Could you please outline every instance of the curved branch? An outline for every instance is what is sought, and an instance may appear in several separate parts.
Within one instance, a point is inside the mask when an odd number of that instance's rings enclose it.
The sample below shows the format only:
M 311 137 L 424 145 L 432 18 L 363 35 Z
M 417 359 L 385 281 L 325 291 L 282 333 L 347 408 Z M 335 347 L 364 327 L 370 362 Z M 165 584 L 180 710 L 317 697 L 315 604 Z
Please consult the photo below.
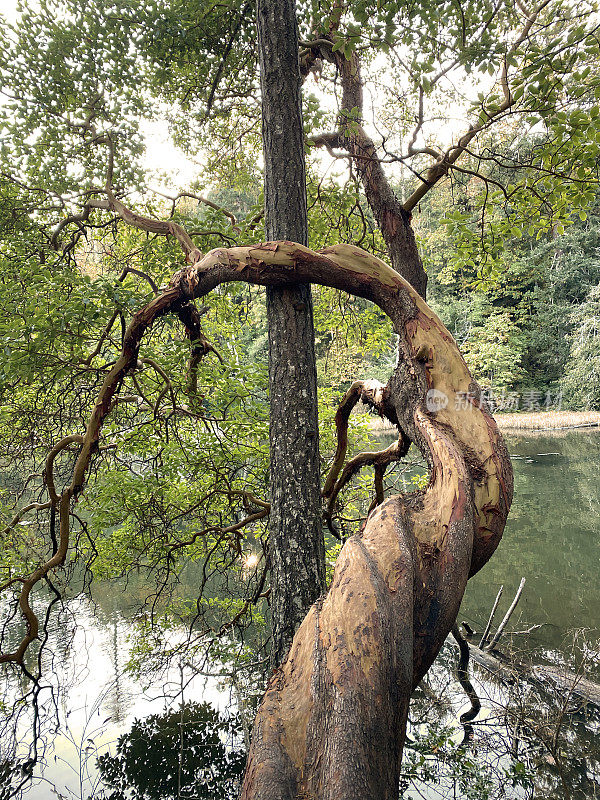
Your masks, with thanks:
M 371 453 L 362 453 L 354 457 L 344 468 L 341 477 L 337 480 L 345 460 L 348 443 L 348 426 L 350 414 L 357 403 L 362 402 L 375 410 L 398 427 L 398 421 L 395 409 L 387 400 L 386 387 L 378 381 L 355 381 L 344 395 L 336 413 L 335 420 L 337 439 L 337 446 L 332 465 L 326 478 L 322 492 L 323 498 L 327 500 L 324 517 L 329 530 L 339 539 L 339 534 L 333 525 L 332 514 L 338 494 L 342 489 L 363 466 L 375 466 L 375 499 L 370 508 L 369 513 L 383 501 L 383 478 L 387 465 L 402 458 L 408 451 L 411 441 L 401 431 L 398 441 L 385 450 Z
M 394 409 L 399 427 L 417 445 L 429 463 L 430 482 L 424 492 L 386 499 L 370 516 L 362 533 L 349 539 L 341 550 L 328 595 L 312 607 L 296 634 L 287 660 L 274 674 L 257 715 L 242 793 L 243 800 L 259 797 L 263 800 L 335 800 L 397 800 L 399 768 L 411 692 L 428 670 L 455 621 L 468 577 L 483 567 L 499 543 L 512 497 L 512 472 L 507 450 L 451 335 L 410 285 L 382 261 L 355 247 L 340 245 L 317 252 L 292 242 L 272 242 L 256 246 L 214 250 L 174 276 L 168 288 L 135 314 L 125 333 L 122 354 L 107 375 L 87 425 L 70 484 L 60 497 L 60 537 L 56 555 L 24 581 L 18 603 L 29 630 L 15 653 L 0 656 L 0 660 L 21 660 L 29 643 L 37 636 L 37 621 L 28 602 L 34 584 L 64 560 L 68 543 L 70 501 L 81 492 L 92 455 L 97 451 L 101 430 L 123 378 L 137 361 L 140 342 L 148 327 L 162 314 L 180 312 L 187 302 L 205 295 L 221 283 L 234 280 L 281 287 L 309 281 L 341 289 L 373 301 L 390 317 L 398 338 L 398 362 L 386 388 L 386 406 Z M 429 406 L 430 391 L 448 402 Z M 255 517 L 267 515 L 261 507 Z
M 348 426 L 350 414 L 357 403 L 362 402 L 378 411 L 381 416 L 387 418 L 396 426 L 398 422 L 394 408 L 385 404 L 385 386 L 378 381 L 355 381 L 344 395 L 335 416 L 335 422 L 337 438 L 337 446 L 332 465 L 326 479 L 322 492 L 322 496 L 327 499 L 331 496 L 337 478 L 345 460 L 348 443 Z
M 119 199 L 115 195 L 108 179 L 105 189 L 95 189 L 89 194 L 105 194 L 108 199 L 104 200 L 90 198 L 80 213 L 71 215 L 62 220 L 55 229 L 52 235 L 51 243 L 54 248 L 58 250 L 58 239 L 63 230 L 70 224 L 75 223 L 83 230 L 82 222 L 88 220 L 92 209 L 111 210 L 126 223 L 143 231 L 164 236 L 173 236 L 179 243 L 189 263 L 193 263 L 202 256 L 202 252 L 196 246 L 191 237 L 183 226 L 177 222 L 157 220 L 140 214 L 131 210 Z M 132 268 L 128 268 L 130 272 L 137 272 Z M 143 273 L 142 277 L 147 277 Z M 109 167 L 109 175 L 111 171 Z
M 99 337 L 95 347 L 83 361 L 84 365 L 90 366 L 95 357 L 99 355 L 102 349 L 103 344 L 110 334 L 112 327 L 120 314 L 118 309 L 114 311 Z
M 475 719 L 481 710 L 481 703 L 479 697 L 470 680 L 468 669 L 470 654 L 469 644 L 463 636 L 456 622 L 452 628 L 452 634 L 459 647 L 459 661 L 457 667 L 457 678 L 467 697 L 471 706 L 469 710 L 461 714 L 460 721 L 464 728 L 464 735 L 462 744 L 464 745 L 472 738 L 473 732 L 473 728 L 469 723 Z
M 56 444 L 50 451 L 46 459 L 43 476 L 52 504 L 57 505 L 61 497 L 56 493 L 53 472 L 53 467 L 56 456 L 70 445 L 75 443 L 80 444 L 83 442 L 83 437 L 79 434 L 72 434 L 65 437 Z
M 142 271 L 129 266 L 124 268 L 122 275 L 119 279 L 120 280 L 124 279 L 127 274 L 134 274 L 143 279 L 149 284 L 153 291 L 155 295 L 159 293 L 159 289 L 157 285 L 151 276 L 146 273 Z
M 12 662 L 22 664 L 24 656 L 30 644 L 38 638 L 39 628 L 39 620 L 32 608 L 30 600 L 32 590 L 36 584 L 47 576 L 49 572 L 63 563 L 67 553 L 69 542 L 69 524 L 71 493 L 68 488 L 60 497 L 58 502 L 59 514 L 59 528 L 60 532 L 58 546 L 51 558 L 41 565 L 26 578 L 14 578 L 6 584 L 5 588 L 17 582 L 21 583 L 21 590 L 18 597 L 18 605 L 26 624 L 26 633 L 16 649 L 9 653 L 0 653 L 0 663 Z
M 335 535 L 340 538 L 338 533 L 333 524 L 332 516 L 336 501 L 340 492 L 363 467 L 370 466 L 375 467 L 375 498 L 369 509 L 369 515 L 372 510 L 383 502 L 384 498 L 383 479 L 386 467 L 390 464 L 401 460 L 407 452 L 410 444 L 400 433 L 398 440 L 388 447 L 380 451 L 360 453 L 351 459 L 345 466 L 340 477 L 330 490 L 324 516 L 329 529 Z
M 138 364 L 146 364 L 152 367 L 157 374 L 162 378 L 165 384 L 164 389 L 160 392 L 153 409 L 155 417 L 158 413 L 162 400 L 167 392 L 170 394 L 173 408 L 177 407 L 176 399 L 171 380 L 170 378 L 163 368 L 153 359 L 146 357 L 138 360 Z
M 448 174 L 449 170 L 464 153 L 472 140 L 480 133 L 489 127 L 490 122 L 500 119 L 507 111 L 511 110 L 516 101 L 510 90 L 508 79 L 508 58 L 515 53 L 523 42 L 527 40 L 536 21 L 543 10 L 549 4 L 550 0 L 543 0 L 531 13 L 521 31 L 509 49 L 504 60 L 499 79 L 504 97 L 503 102 L 493 110 L 482 109 L 486 115 L 486 120 L 469 125 L 468 130 L 459 138 L 456 144 L 452 146 L 429 168 L 424 177 L 423 182 L 409 197 L 403 204 L 403 208 L 408 212 L 412 211 L 436 183 Z
M 345 465 L 341 475 L 331 490 L 328 498 L 328 511 L 331 512 L 336 499 L 339 493 L 360 470 L 366 466 L 381 467 L 387 466 L 391 463 L 398 461 L 406 454 L 407 450 L 406 442 L 400 433 L 399 439 L 383 450 L 370 452 L 363 452 L 356 455 Z
M 210 526 L 196 533 L 188 540 L 168 545 L 170 552 L 190 546 L 200 538 L 214 533 L 224 537 L 233 533 L 237 534 L 250 524 L 268 516 L 270 508 L 261 510 L 249 515 L 242 520 L 229 526 L 224 527 L 220 526 Z M 235 537 L 233 541 L 234 546 L 239 555 L 241 551 L 239 538 Z
M 144 231 L 166 236 L 172 235 L 179 243 L 188 261 L 192 264 L 202 257 L 202 253 L 197 247 L 183 226 L 173 221 L 163 221 L 144 216 L 134 212 L 126 206 L 116 197 L 111 189 L 107 187 L 106 192 L 108 199 L 106 204 L 122 219 L 130 225 Z
M 250 492 L 244 491 L 233 491 L 228 493 L 229 496 L 241 496 L 246 500 L 258 506 L 260 510 L 249 514 L 243 519 L 229 526 L 224 527 L 220 526 L 210 526 L 201 531 L 197 532 L 188 540 L 168 545 L 171 552 L 187 547 L 191 545 L 200 538 L 208 535 L 212 533 L 216 533 L 221 536 L 227 536 L 233 533 L 237 534 L 249 525 L 261 519 L 265 518 L 269 515 L 271 504 L 258 498 Z M 233 540 L 233 544 L 239 556 L 241 554 L 241 548 L 239 535 Z
M 203 204 L 221 213 L 229 219 L 232 227 L 238 233 L 242 233 L 238 225 L 236 218 L 233 213 L 201 195 L 186 191 L 181 192 L 174 196 L 166 194 L 154 189 L 154 193 L 167 199 L 172 202 L 172 207 L 171 216 L 173 216 L 177 201 L 181 198 L 187 198 L 194 199 Z
M 51 247 L 55 250 L 59 250 L 59 239 L 60 235 L 65 228 L 75 222 L 82 231 L 83 227 L 81 224 L 89 219 L 91 208 L 90 204 L 86 204 L 80 213 L 69 215 L 58 223 L 51 236 L 50 243 Z
M 3 529 L 2 534 L 4 536 L 8 534 L 21 520 L 26 514 L 33 510 L 38 511 L 47 509 L 52 506 L 52 501 L 46 501 L 48 502 L 40 503 L 34 502 L 28 504 L 20 509 L 14 516 L 7 526 Z M 3 587 L 0 587 L 1 592 Z

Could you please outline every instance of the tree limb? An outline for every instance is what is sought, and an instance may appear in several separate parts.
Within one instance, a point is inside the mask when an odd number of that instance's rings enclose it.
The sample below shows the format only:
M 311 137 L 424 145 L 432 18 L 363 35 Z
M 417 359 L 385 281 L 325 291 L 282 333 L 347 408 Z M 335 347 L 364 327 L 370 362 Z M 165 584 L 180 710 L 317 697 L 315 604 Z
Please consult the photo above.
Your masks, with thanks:
M 459 138 L 457 143 L 449 148 L 426 172 L 422 183 L 409 197 L 403 204 L 403 208 L 407 211 L 412 211 L 436 183 L 448 174 L 450 167 L 463 155 L 471 141 L 481 132 L 487 128 L 491 122 L 500 118 L 515 105 L 515 100 L 508 83 L 508 57 L 514 54 L 522 43 L 527 39 L 538 17 L 551 0 L 544 0 L 534 10 L 528 18 L 522 30 L 509 49 L 503 63 L 499 78 L 500 85 L 504 95 L 504 101 L 494 110 L 486 111 L 487 119 L 483 122 L 474 123 L 470 125 L 468 130 Z

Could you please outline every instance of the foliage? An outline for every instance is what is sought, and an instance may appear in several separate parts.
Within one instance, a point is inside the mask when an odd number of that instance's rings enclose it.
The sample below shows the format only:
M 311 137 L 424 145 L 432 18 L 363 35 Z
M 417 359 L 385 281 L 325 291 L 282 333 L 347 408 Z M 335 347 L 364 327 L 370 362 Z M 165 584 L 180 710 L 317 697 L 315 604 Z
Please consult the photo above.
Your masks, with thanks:
M 573 332 L 570 337 L 570 354 L 561 383 L 567 401 L 574 409 L 600 409 L 600 355 L 598 346 L 600 342 L 600 285 L 592 288 L 587 298 L 572 314 Z
M 600 279 L 600 220 L 596 199 L 583 220 L 577 214 L 573 217 L 567 230 L 561 235 L 551 232 L 541 237 L 525 234 L 500 253 L 494 263 L 495 277 L 482 280 L 476 269 L 454 259 L 454 238 L 437 224 L 450 197 L 441 195 L 426 213 L 419 229 L 430 278 L 430 301 L 458 341 L 478 379 L 485 385 L 515 389 L 535 389 L 543 393 L 558 388 L 569 357 L 569 337 L 574 329 L 577 310 Z M 565 391 L 564 402 L 572 402 Z
M 0 761 L 0 800 L 8 800 L 12 796 L 15 789 L 16 780 L 15 773 L 14 764 L 6 760 Z
M 462 342 L 462 350 L 471 371 L 484 386 L 492 386 L 499 389 L 516 386 L 525 374 L 520 365 L 525 344 L 525 340 L 513 318 L 511 311 L 495 308 L 484 295 L 476 294 L 446 305 L 444 315 L 452 330 Z

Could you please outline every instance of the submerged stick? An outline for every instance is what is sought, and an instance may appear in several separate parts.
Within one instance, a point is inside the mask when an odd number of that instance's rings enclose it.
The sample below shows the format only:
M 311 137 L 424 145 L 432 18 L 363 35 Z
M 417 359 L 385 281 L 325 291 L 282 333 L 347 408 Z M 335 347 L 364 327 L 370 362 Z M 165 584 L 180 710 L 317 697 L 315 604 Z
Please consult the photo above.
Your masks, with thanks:
M 485 649 L 491 651 L 498 642 L 505 628 L 517 605 L 521 596 L 525 582 L 525 578 L 521 578 L 519 587 L 511 604 L 494 636 Z
M 465 638 L 463 637 L 457 624 L 452 627 L 451 632 L 459 647 L 460 653 L 457 668 L 457 678 L 467 697 L 472 707 L 460 716 L 460 721 L 464 729 L 463 745 L 470 741 L 473 735 L 473 728 L 470 723 L 477 717 L 481 708 L 481 703 L 479 697 L 470 680 L 468 670 L 470 651 L 469 645 Z
M 503 585 L 501 585 L 499 589 L 494 603 L 491 612 L 485 629 L 479 643 L 479 647 L 482 648 L 484 647 L 492 625 L 496 610 L 503 592 Z

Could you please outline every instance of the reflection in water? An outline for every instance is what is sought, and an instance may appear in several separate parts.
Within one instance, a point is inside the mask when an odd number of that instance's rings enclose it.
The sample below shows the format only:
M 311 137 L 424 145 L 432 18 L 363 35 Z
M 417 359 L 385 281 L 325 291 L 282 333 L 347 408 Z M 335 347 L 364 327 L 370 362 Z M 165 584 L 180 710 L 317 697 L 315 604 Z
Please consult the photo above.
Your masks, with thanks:
M 52 633 L 42 657 L 43 677 L 36 688 L 41 715 L 34 719 L 31 704 L 18 706 L 18 715 L 8 718 L 14 698 L 31 689 L 18 670 L 5 669 L 6 683 L 0 698 L 0 800 L 12 797 L 9 781 L 18 786 L 31 766 L 33 728 L 39 729 L 41 746 L 27 800 L 47 800 L 56 796 L 85 799 L 132 797 L 142 799 L 175 797 L 173 780 L 193 777 L 196 794 L 180 792 L 180 798 L 211 797 L 197 793 L 200 766 L 184 753 L 179 767 L 182 740 L 201 760 L 208 751 L 218 768 L 205 784 L 219 786 L 217 797 L 228 798 L 232 788 L 217 782 L 240 766 L 240 753 L 224 746 L 233 729 L 219 728 L 221 718 L 198 700 L 223 710 L 230 695 L 183 664 L 157 676 L 144 688 L 123 671 L 129 655 L 133 613 L 125 604 L 146 594 L 131 581 L 126 591 L 116 591 L 114 585 L 95 584 L 95 607 L 82 597 L 58 607 L 52 619 Z M 515 474 L 515 500 L 503 541 L 488 565 L 470 581 L 460 615 L 481 633 L 500 584 L 505 585 L 504 600 L 507 606 L 522 576 L 526 578 L 525 592 L 511 624 L 513 631 L 541 623 L 542 627 L 522 640 L 523 653 L 537 662 L 563 663 L 576 673 L 583 662 L 585 672 L 600 681 L 597 651 L 600 622 L 600 587 L 597 576 L 600 559 L 600 431 L 508 438 Z M 475 748 L 488 774 L 505 775 L 510 751 L 530 753 L 542 794 L 548 798 L 600 798 L 598 721 L 591 712 L 573 711 L 565 699 L 528 685 L 506 686 L 475 670 L 473 681 L 486 707 L 475 725 Z M 451 702 L 446 721 L 456 719 L 466 701 L 448 671 L 457 658 L 447 647 L 429 677 L 430 693 L 423 704 L 433 720 L 444 716 L 444 703 Z M 561 716 L 568 719 L 556 741 L 567 750 L 552 752 L 554 731 Z M 521 788 L 509 786 L 519 775 L 505 777 L 508 798 L 526 797 Z M 588 629 L 573 649 L 570 631 Z M 500 750 L 484 743 L 484 731 L 496 737 Z M 412 709 L 417 733 L 421 712 L 418 701 Z M 427 798 L 441 797 L 422 785 L 418 789 Z M 114 781 L 110 789 L 101 788 L 101 776 Z M 184 725 L 180 725 L 185 686 Z M 561 751 L 571 755 L 561 763 Z M 177 755 L 177 772 L 170 759 Z M 210 725 L 218 731 L 216 739 L 210 732 Z M 506 708 L 520 709 L 518 716 Z M 100 756 L 101 775 L 96 765 Z
M 99 757 L 98 764 L 102 783 L 111 789 L 100 795 L 108 800 L 174 800 L 178 798 L 192 798 L 196 800 L 228 800 L 238 796 L 246 755 L 239 749 L 240 725 L 233 719 L 222 716 L 207 703 L 191 703 L 159 715 L 152 715 L 144 720 L 135 720 L 129 733 L 119 737 L 115 755 L 104 754 Z
M 130 704 L 130 700 L 123 679 L 123 673 L 124 671 L 120 656 L 123 648 L 120 640 L 118 619 L 115 613 L 110 623 L 111 631 L 110 645 L 111 647 L 111 658 L 114 677 L 108 697 L 108 708 L 113 723 L 120 724 L 124 722 L 127 710 Z
M 529 637 L 527 646 L 546 649 L 555 658 L 565 656 L 565 642 L 574 630 L 587 629 L 587 640 L 597 643 L 600 631 L 600 582 L 597 577 L 600 560 L 600 431 L 570 431 L 557 436 L 507 437 L 507 443 L 512 456 L 515 479 L 515 497 L 504 536 L 494 557 L 469 583 L 461 611 L 462 617 L 479 630 L 500 585 L 504 584 L 506 598 L 513 597 L 522 576 L 526 578 L 525 590 L 513 622 L 513 629 L 525 629 L 537 624 L 542 626 Z M 600 679 L 600 668 L 595 675 Z
M 32 690 L 17 669 L 4 674 L 13 677 L 5 685 L 0 707 L 0 770 L 8 761 L 13 788 L 25 784 L 27 800 L 49 800 L 53 797 L 87 800 L 99 797 L 100 781 L 96 762 L 99 756 L 111 751 L 120 735 L 129 730 L 135 717 L 142 718 L 167 712 L 181 703 L 185 688 L 185 700 L 205 700 L 220 708 L 229 705 L 229 693 L 218 688 L 216 680 L 197 674 L 189 663 L 166 668 L 143 687 L 123 670 L 123 666 L 128 660 L 134 626 L 119 617 L 113 600 L 104 610 L 81 597 L 69 601 L 55 618 L 50 638 L 43 653 L 43 677 L 35 688 L 37 702 L 33 702 Z M 29 690 L 29 702 L 16 706 L 17 714 L 12 713 L 14 700 L 21 696 L 25 685 Z M 0 779 L 0 800 L 4 800 L 17 795 Z M 165 631 L 166 641 L 174 634 Z M 30 761 L 37 754 L 35 765 Z
M 471 678 L 482 704 L 482 710 L 473 723 L 474 738 L 467 749 L 460 747 L 464 736 L 458 717 L 469 705 L 457 682 L 452 679 L 458 652 L 447 642 L 426 680 L 418 689 L 412 702 L 410 735 L 403 763 L 403 771 L 410 786 L 403 798 L 430 800 L 466 800 L 470 798 L 493 800 L 592 800 L 600 797 L 600 709 L 583 707 L 566 693 L 525 681 L 504 682 L 475 664 L 471 664 Z

